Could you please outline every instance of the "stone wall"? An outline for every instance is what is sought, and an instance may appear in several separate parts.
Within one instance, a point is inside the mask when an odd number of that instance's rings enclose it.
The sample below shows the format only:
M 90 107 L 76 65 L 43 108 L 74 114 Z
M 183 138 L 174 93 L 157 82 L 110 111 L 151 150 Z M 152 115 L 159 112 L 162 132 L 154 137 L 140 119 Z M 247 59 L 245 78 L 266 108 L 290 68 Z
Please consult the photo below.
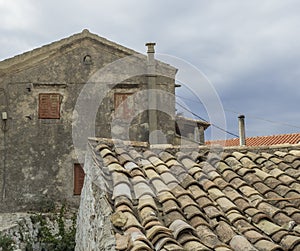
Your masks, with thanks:
M 59 238 L 59 224 L 60 214 L 59 212 L 45 213 L 0 213 L 0 236 L 5 236 L 10 239 L 14 242 L 13 246 L 13 250 L 39 251 L 44 250 L 49 250 L 49 242 L 48 244 L 44 242 L 47 237 L 50 240 L 54 235 L 57 241 Z M 68 233 L 74 226 L 74 218 L 77 214 L 77 210 L 69 208 L 64 214 L 62 218 L 63 222 L 64 230 Z M 1 251 L 1 244 L 0 249 Z
M 13 240 L 15 244 L 13 245 L 15 250 L 16 249 L 25 250 L 27 243 L 27 241 L 32 240 L 37 240 L 38 230 L 37 232 L 37 227 L 35 225 L 32 221 L 31 216 L 33 215 L 26 213 L 17 213 L 13 214 L 5 213 L 4 214 L 0 214 L 0 234 L 9 238 Z
M 106 199 L 104 192 L 106 188 L 102 178 L 101 171 L 99 167 L 93 165 L 91 160 L 92 156 L 87 154 L 85 165 L 86 176 L 84 186 L 82 193 L 80 206 L 77 220 L 76 243 L 75 251 L 84 251 L 88 250 L 99 251 L 115 251 L 115 239 L 112 231 L 112 227 L 110 219 L 111 212 L 111 207 Z

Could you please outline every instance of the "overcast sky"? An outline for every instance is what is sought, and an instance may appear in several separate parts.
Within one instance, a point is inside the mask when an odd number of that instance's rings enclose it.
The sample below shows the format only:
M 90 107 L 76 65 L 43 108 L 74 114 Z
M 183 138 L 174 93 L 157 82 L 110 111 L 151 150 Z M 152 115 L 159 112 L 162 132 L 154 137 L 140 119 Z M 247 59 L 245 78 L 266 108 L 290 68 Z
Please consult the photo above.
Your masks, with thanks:
M 167 0 L 72 0 L 68 1 L 46 0 L 0 0 L 0 60 L 4 59 L 82 31 L 86 27 L 92 32 L 137 51 L 145 53 L 145 42 L 153 41 L 157 43 L 156 52 L 180 58 L 199 70 L 206 76 L 208 85 L 215 89 L 225 112 L 228 131 L 238 135 L 237 120 L 238 114 L 244 114 L 246 118 L 247 136 L 267 135 L 300 132 L 300 79 L 300 1 L 296 0 L 187 0 L 183 1 Z M 178 89 L 177 93 L 193 112 L 208 120 L 211 116 L 199 93 L 206 93 L 207 87 L 192 81 Z

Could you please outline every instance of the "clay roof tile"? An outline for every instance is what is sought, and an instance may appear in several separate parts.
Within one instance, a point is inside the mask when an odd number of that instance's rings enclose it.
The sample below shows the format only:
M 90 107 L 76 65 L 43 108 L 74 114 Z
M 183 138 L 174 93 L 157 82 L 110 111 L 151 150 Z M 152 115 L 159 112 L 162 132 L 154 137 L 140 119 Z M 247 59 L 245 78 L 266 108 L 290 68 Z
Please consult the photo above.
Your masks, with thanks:
M 275 135 L 265 136 L 247 137 L 246 140 L 246 145 L 249 146 L 269 146 L 273 145 L 290 144 L 299 144 L 300 140 L 300 133 L 296 133 L 292 134 L 287 134 Z M 229 147 L 232 146 L 239 146 L 239 139 L 237 138 L 233 138 L 233 139 L 222 140 L 218 140 L 208 141 L 204 143 L 207 145 L 221 145 Z
M 187 151 L 183 152 L 178 148 L 172 150 L 169 146 L 168 152 L 149 151 L 146 145 L 139 151 L 130 147 L 119 144 L 117 148 L 113 148 L 111 144 L 103 144 L 98 139 L 98 143 L 91 146 L 95 153 L 93 160 L 100 170 L 97 177 L 97 183 L 100 179 L 108 187 L 103 192 L 111 205 L 114 217 L 113 222 L 117 249 L 138 250 L 214 250 L 222 251 L 233 250 L 295 250 L 300 249 L 300 208 L 300 169 L 300 146 L 253 149 L 225 149 L 226 154 L 213 153 L 207 155 L 207 149 L 202 153 L 194 151 L 190 153 Z

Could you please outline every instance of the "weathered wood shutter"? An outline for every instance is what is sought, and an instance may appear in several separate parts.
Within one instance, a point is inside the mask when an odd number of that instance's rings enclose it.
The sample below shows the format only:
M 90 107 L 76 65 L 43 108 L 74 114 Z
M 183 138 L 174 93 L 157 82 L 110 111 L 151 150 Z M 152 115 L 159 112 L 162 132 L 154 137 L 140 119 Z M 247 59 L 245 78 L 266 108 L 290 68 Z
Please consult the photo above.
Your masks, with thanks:
M 39 118 L 42 119 L 60 119 L 60 94 L 56 93 L 42 93 L 40 94 L 39 95 Z
M 75 165 L 74 163 L 74 195 L 80 195 L 83 187 L 85 174 L 83 168 L 81 164 L 76 163 Z
M 115 93 L 114 96 L 114 105 L 115 111 L 118 110 L 117 114 L 120 115 L 117 117 L 122 118 L 127 118 L 134 114 L 133 113 L 134 105 L 133 100 L 127 98 L 133 94 L 131 93 Z

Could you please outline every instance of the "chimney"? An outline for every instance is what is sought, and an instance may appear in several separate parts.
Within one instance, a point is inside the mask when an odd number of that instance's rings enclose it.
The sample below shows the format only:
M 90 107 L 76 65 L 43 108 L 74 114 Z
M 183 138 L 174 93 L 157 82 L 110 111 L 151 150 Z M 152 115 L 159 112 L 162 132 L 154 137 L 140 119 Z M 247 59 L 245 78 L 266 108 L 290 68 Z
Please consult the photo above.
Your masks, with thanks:
M 148 96 L 148 103 L 149 125 L 149 143 L 152 144 L 158 144 L 159 139 L 158 138 L 157 129 L 158 131 L 157 120 L 157 98 L 155 93 L 156 87 L 155 63 L 155 59 L 154 57 L 155 51 L 154 46 L 157 44 L 153 43 L 146 43 L 147 48 L 148 46 L 147 55 L 147 68 L 148 90 L 150 90 Z
M 245 117 L 244 115 L 240 115 L 239 117 L 238 115 L 239 125 L 239 140 L 240 146 L 244 146 L 246 145 L 245 136 Z
M 154 46 L 155 48 L 156 43 L 152 43 L 150 42 L 145 44 L 148 48 L 147 52 L 148 60 L 148 66 L 151 65 L 152 67 L 155 66 L 155 61 L 154 57 L 155 51 Z M 155 68 L 150 69 L 154 71 L 151 73 L 154 73 L 155 69 Z

